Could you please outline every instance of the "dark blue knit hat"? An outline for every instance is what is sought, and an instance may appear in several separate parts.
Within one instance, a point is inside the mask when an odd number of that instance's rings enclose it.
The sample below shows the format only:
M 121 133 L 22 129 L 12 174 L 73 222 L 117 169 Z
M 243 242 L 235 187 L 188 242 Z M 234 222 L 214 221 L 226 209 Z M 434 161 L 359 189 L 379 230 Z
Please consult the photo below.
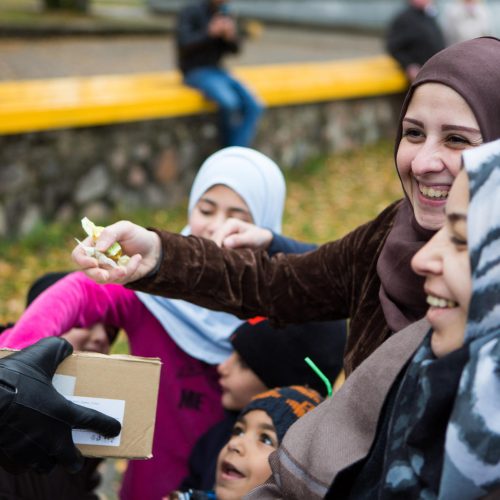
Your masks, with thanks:
M 281 442 L 288 428 L 297 420 L 305 414 L 316 407 L 323 399 L 321 395 L 315 390 L 302 386 L 290 386 L 276 388 L 256 395 L 252 400 L 240 413 L 240 417 L 254 410 L 261 410 L 268 414 L 272 421 L 277 434 L 278 441 Z

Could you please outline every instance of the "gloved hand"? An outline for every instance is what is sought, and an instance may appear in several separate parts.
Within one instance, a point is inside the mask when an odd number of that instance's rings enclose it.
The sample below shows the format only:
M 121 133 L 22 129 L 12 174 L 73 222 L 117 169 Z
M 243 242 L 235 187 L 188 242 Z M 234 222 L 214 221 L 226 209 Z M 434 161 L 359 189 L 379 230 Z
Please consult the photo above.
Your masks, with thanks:
M 119 434 L 122 426 L 118 421 L 101 413 L 75 404 L 69 401 L 56 391 L 52 384 L 52 378 L 59 364 L 72 353 L 73 348 L 66 340 L 56 337 L 49 337 L 41 340 L 35 344 L 0 360 L 0 465 L 12 472 L 19 472 L 30 469 L 40 472 L 49 472 L 57 463 L 62 465 L 72 472 L 78 471 L 83 463 L 83 457 L 74 444 L 72 438 L 72 429 L 77 428 L 93 430 L 107 437 L 113 437 Z

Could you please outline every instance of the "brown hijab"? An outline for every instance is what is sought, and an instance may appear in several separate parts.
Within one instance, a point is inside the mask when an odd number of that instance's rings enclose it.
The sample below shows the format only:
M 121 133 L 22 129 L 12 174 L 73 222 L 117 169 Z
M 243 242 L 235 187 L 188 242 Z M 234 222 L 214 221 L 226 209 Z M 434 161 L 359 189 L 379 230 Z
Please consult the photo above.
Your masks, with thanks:
M 471 108 L 480 127 L 484 143 L 500 138 L 500 40 L 493 37 L 482 37 L 453 45 L 436 54 L 424 65 L 409 90 L 403 104 L 397 133 L 395 151 L 396 156 L 402 134 L 402 121 L 416 87 L 425 83 L 440 83 L 450 87 L 462 96 Z M 416 220 L 407 193 L 406 198 L 400 208 L 392 229 L 382 250 L 377 266 L 377 271 L 381 284 L 379 295 L 384 315 L 391 331 L 396 332 L 423 317 L 427 309 L 423 287 L 423 279 L 412 271 L 410 264 L 411 258 L 430 238 L 435 232 L 421 227 Z

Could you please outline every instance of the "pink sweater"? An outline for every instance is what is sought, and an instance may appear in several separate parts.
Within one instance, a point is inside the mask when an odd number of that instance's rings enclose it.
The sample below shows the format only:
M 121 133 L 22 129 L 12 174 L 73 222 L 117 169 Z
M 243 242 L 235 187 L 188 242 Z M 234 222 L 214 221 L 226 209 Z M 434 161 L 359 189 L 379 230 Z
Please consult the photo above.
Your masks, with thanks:
M 159 357 L 163 363 L 160 379 L 160 387 L 152 459 L 144 461 L 130 461 L 122 485 L 121 498 L 126 499 L 156 500 L 175 489 L 187 473 L 187 462 L 192 447 L 200 435 L 223 417 L 215 367 L 190 357 L 173 342 L 168 334 L 132 291 L 120 285 L 98 285 L 82 273 L 78 272 L 68 275 L 38 296 L 15 325 L 0 336 L 0 347 L 21 348 L 31 344 L 44 337 L 62 334 L 74 327 L 89 327 L 98 322 L 126 329 L 131 353 L 138 356 Z

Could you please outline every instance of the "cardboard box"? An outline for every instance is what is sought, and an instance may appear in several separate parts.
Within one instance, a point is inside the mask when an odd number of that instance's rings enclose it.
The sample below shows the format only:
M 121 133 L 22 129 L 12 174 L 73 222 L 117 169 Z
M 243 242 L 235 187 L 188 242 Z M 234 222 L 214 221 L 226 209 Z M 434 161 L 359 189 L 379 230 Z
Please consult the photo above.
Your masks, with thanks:
M 54 385 L 64 396 L 78 404 L 82 404 L 113 416 L 122 422 L 122 431 L 117 438 L 107 439 L 97 434 L 86 431 L 73 430 L 73 440 L 84 456 L 93 457 L 141 459 L 151 458 L 161 364 L 159 358 L 146 358 L 124 355 L 108 355 L 80 352 L 70 356 L 60 364 L 53 380 Z M 0 358 L 10 354 L 13 350 L 1 349 Z

